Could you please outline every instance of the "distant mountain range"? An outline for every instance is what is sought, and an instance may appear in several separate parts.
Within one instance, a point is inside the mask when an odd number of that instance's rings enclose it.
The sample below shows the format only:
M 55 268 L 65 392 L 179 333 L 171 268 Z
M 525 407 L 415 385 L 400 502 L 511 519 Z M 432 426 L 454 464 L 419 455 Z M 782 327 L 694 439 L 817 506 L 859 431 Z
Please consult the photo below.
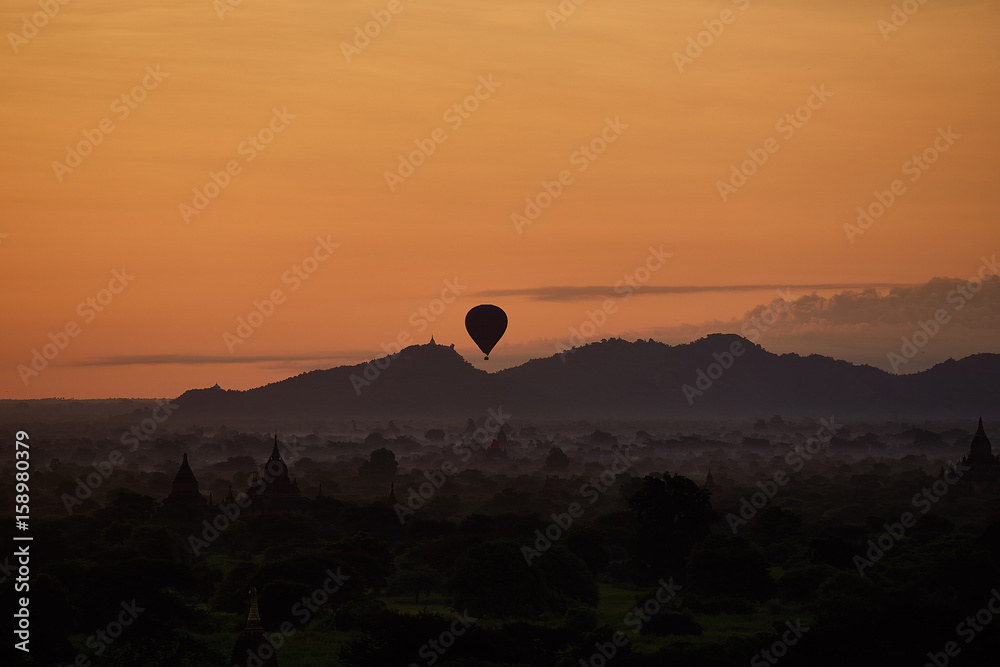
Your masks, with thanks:
M 582 419 L 605 418 L 640 419 L 742 419 L 774 415 L 882 420 L 975 419 L 980 415 L 1000 418 L 1000 354 L 981 354 L 945 362 L 916 374 L 900 375 L 819 355 L 774 354 L 737 335 L 715 334 L 688 344 L 673 346 L 653 341 L 607 340 L 493 373 L 475 368 L 450 346 L 432 344 L 409 346 L 396 355 L 363 364 L 313 371 L 246 391 L 213 388 L 189 390 L 177 399 L 186 418 L 197 420 L 310 418 L 314 419 L 479 417 L 499 408 L 516 419 Z M 727 357 L 732 349 L 742 350 L 742 355 Z

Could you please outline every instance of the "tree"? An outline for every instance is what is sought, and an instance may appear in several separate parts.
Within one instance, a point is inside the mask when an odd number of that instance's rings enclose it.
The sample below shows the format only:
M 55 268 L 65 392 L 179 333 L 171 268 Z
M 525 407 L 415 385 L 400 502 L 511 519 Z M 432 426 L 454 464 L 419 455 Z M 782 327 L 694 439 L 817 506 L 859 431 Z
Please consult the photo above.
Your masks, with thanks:
M 425 431 L 425 438 L 429 441 L 435 442 L 439 442 L 444 440 L 446 433 L 441 429 L 437 428 L 433 428 Z
M 390 450 L 384 447 L 372 451 L 368 461 L 363 462 L 359 469 L 359 476 L 369 477 L 390 478 L 395 474 L 398 464 L 395 454 Z
M 606 540 L 602 533 L 588 526 L 575 527 L 565 536 L 564 541 L 566 548 L 583 561 L 594 576 L 599 575 L 608 565 L 610 561 L 610 552 L 606 546 Z
M 569 457 L 565 454 L 561 448 L 557 447 L 552 447 L 549 452 L 544 465 L 544 469 L 550 471 L 560 471 L 568 468 L 570 461 Z
M 522 552 L 522 545 L 512 540 L 495 540 L 475 544 L 461 554 L 451 569 L 448 583 L 455 609 L 468 609 L 473 616 L 500 618 L 530 618 L 546 611 L 564 612 L 571 607 L 580 605 L 595 606 L 598 600 L 598 586 L 584 562 L 564 548 L 558 545 L 546 551 L 529 565 Z
M 767 545 L 785 538 L 798 536 L 801 532 L 802 524 L 801 517 L 792 511 L 776 506 L 768 506 L 762 510 L 752 525 L 751 532 L 758 543 L 762 545 Z
M 414 568 L 400 570 L 387 581 L 387 592 L 391 595 L 414 595 L 414 603 L 419 603 L 421 594 L 429 594 L 444 589 L 445 577 L 438 571 L 426 565 L 420 565 Z
M 723 597 L 740 597 L 750 600 L 759 601 L 765 599 L 774 593 L 775 583 L 769 574 L 769 565 L 760 552 L 756 551 L 745 538 L 714 535 L 695 547 L 690 557 L 689 574 L 696 591 L 706 596 Z
M 132 510 L 138 518 L 146 519 L 152 517 L 160 503 L 152 497 L 133 492 L 125 489 L 121 489 L 116 492 L 111 506 L 120 509 L 125 509 Z
M 664 472 L 661 477 L 649 476 L 642 478 L 640 487 L 628 500 L 629 507 L 637 517 L 638 527 L 633 542 L 633 577 L 640 583 L 648 583 L 662 577 L 683 576 L 685 561 L 695 543 L 705 537 L 716 517 L 711 505 L 708 492 L 700 488 L 691 480 L 678 474 Z
M 475 617 L 532 617 L 545 609 L 545 586 L 541 568 L 528 566 L 521 553 L 520 544 L 511 540 L 497 540 L 476 544 L 461 554 L 451 569 L 448 585 L 455 609 L 467 609 Z

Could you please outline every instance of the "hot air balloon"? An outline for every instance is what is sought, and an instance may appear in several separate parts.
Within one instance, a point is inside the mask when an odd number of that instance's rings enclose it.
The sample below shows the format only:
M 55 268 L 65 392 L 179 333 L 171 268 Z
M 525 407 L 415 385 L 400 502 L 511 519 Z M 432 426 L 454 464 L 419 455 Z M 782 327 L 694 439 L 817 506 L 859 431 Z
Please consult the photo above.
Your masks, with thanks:
M 501 308 L 490 304 L 483 304 L 473 308 L 466 314 L 465 323 L 469 335 L 483 352 L 487 361 L 489 358 L 489 354 L 505 333 L 508 323 L 507 315 Z

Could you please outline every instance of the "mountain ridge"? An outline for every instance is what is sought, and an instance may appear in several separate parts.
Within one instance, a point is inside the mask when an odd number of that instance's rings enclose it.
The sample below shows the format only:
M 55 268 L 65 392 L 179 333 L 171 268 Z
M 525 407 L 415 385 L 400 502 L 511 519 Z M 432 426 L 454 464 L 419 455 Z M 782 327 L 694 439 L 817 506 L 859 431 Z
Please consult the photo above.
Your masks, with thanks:
M 474 367 L 451 347 L 432 343 L 410 346 L 397 353 L 358 364 L 311 371 L 247 390 L 191 389 L 176 399 L 190 417 L 346 418 L 363 417 L 468 417 L 502 406 L 507 413 L 526 418 L 740 418 L 774 414 L 817 417 L 832 414 L 847 418 L 893 419 L 914 418 L 967 418 L 971 414 L 1000 415 L 1000 389 L 994 379 L 1000 374 L 1000 355 L 983 353 L 957 360 L 950 359 L 922 372 L 902 375 L 817 354 L 773 353 L 735 334 L 712 334 L 692 342 L 674 346 L 651 340 L 608 339 L 490 373 Z

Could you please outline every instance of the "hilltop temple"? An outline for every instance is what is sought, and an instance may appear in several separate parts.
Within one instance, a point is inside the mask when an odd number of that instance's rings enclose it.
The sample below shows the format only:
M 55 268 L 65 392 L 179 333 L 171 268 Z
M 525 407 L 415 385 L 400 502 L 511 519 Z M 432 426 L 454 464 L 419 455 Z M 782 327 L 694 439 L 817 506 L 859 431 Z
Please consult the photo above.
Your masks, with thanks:
M 970 467 L 962 476 L 963 482 L 969 484 L 974 491 L 981 493 L 1000 490 L 1000 459 L 992 453 L 991 443 L 985 432 L 982 420 L 980 417 L 977 431 L 973 438 L 970 449 L 970 453 L 961 460 L 961 465 Z

